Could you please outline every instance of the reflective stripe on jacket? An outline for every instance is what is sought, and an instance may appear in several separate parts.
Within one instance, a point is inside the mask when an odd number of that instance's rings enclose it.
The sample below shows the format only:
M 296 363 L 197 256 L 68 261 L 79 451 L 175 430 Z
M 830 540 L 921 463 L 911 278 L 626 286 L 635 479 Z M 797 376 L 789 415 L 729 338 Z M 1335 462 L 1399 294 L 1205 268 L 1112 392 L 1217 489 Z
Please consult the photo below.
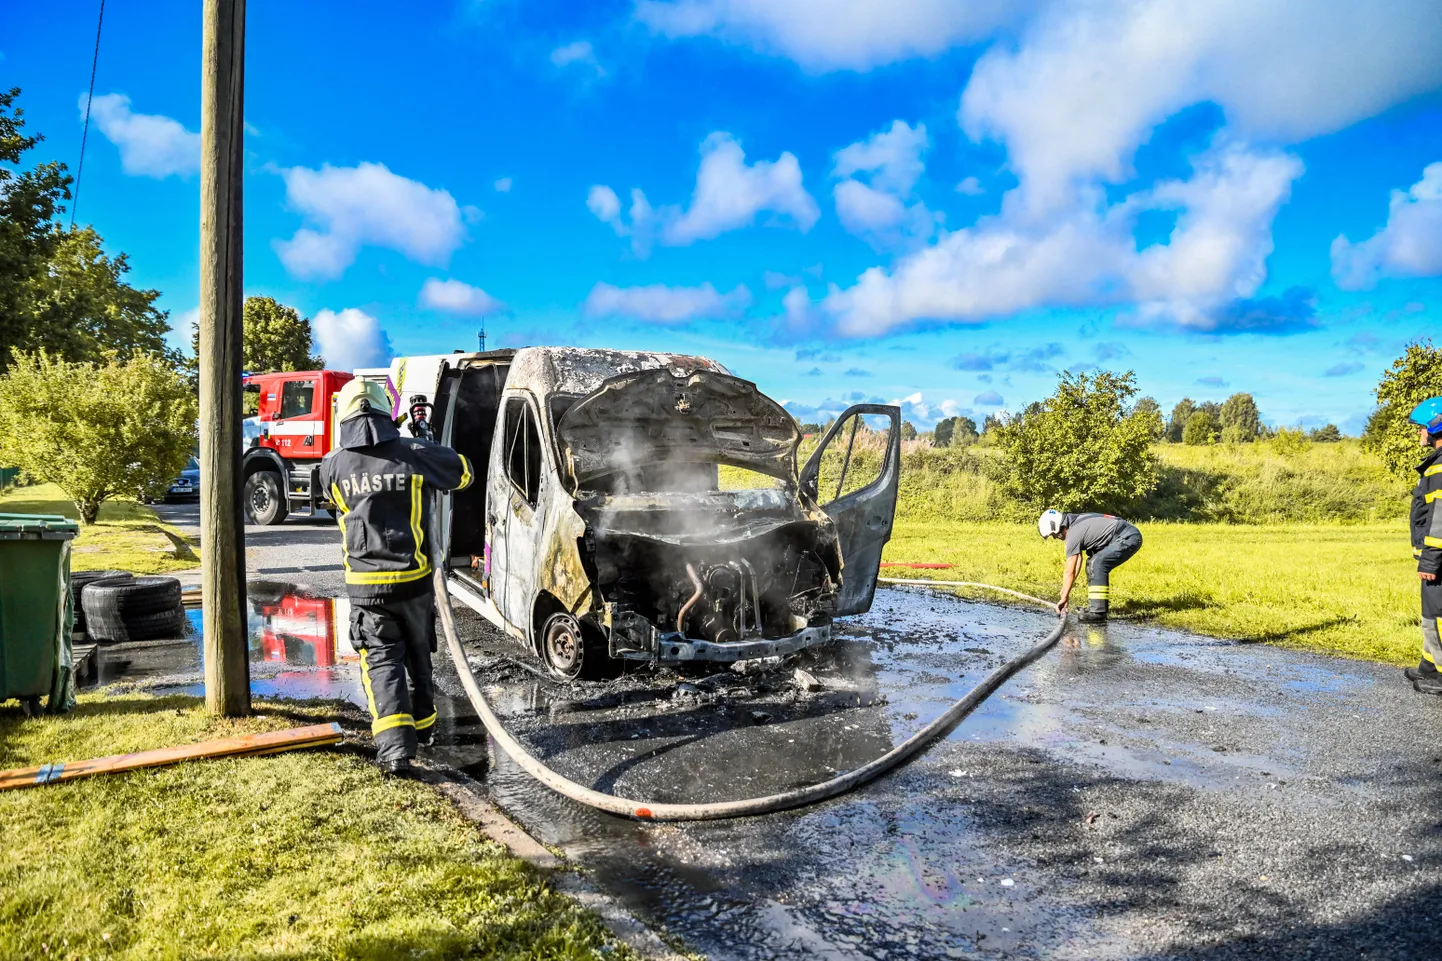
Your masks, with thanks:
M 1418 559 L 1418 572 L 1442 573 L 1442 511 L 1436 508 L 1442 497 L 1442 448 L 1430 452 L 1417 467 L 1419 479 L 1413 494 L 1410 516 L 1411 542 L 1414 556 Z
M 340 425 L 340 445 L 322 460 L 321 481 L 336 506 L 337 519 L 343 535 L 343 556 L 348 596 L 357 601 L 397 600 L 417 596 L 429 590 L 428 577 L 432 569 L 425 540 L 431 517 L 431 493 L 462 489 L 473 479 L 470 464 L 463 456 L 445 446 L 417 438 L 404 438 L 384 414 L 369 412 L 349 418 Z

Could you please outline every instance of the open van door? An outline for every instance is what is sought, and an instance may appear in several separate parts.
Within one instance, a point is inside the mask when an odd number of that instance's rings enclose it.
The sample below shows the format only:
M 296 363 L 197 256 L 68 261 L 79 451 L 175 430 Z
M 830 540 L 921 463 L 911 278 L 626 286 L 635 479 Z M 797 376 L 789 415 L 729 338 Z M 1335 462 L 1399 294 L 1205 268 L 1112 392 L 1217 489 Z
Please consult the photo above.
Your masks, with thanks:
M 831 517 L 836 526 L 843 559 L 842 583 L 836 614 L 845 615 L 864 613 L 870 609 L 879 573 L 882 551 L 892 532 L 899 484 L 901 441 L 901 411 L 894 405 L 860 404 L 849 407 L 831 426 L 800 474 L 800 490 Z M 876 419 L 885 416 L 890 426 L 878 430 L 867 424 L 865 418 Z

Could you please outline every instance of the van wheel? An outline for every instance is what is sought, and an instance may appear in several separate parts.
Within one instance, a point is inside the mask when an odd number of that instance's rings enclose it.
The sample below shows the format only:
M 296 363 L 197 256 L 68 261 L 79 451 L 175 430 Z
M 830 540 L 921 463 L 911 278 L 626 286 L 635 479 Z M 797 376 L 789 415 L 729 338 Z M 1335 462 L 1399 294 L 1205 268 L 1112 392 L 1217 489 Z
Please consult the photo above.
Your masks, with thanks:
M 542 627 L 539 649 L 548 671 L 554 676 L 565 680 L 594 679 L 606 676 L 609 660 L 604 639 L 599 632 L 583 624 L 570 613 L 560 611 L 549 616 Z
M 263 525 L 272 525 L 281 523 L 286 519 L 288 512 L 286 501 L 282 491 L 279 477 L 272 470 L 261 470 L 251 475 L 246 481 L 243 494 L 243 505 L 248 522 Z

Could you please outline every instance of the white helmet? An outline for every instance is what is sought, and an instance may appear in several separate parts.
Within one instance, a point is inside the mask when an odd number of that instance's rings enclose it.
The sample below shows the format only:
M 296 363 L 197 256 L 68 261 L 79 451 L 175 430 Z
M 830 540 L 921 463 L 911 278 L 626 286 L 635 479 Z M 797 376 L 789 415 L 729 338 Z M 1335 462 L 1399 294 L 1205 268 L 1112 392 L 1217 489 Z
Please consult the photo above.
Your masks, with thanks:
M 1060 511 L 1053 509 L 1048 509 L 1039 516 L 1038 523 L 1039 534 L 1044 538 L 1050 538 L 1058 535 L 1062 527 L 1063 515 Z

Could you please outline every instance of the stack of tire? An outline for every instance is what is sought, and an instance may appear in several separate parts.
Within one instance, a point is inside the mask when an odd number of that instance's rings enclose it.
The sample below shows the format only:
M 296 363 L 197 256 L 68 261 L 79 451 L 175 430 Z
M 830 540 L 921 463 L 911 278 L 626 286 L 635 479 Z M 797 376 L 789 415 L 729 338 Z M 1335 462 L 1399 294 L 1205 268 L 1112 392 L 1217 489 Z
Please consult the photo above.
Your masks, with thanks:
M 76 631 L 82 630 L 92 640 L 120 642 L 178 638 L 185 636 L 188 622 L 182 599 L 181 584 L 177 578 L 160 576 L 136 576 L 118 570 L 72 574 L 72 590 L 76 596 Z

